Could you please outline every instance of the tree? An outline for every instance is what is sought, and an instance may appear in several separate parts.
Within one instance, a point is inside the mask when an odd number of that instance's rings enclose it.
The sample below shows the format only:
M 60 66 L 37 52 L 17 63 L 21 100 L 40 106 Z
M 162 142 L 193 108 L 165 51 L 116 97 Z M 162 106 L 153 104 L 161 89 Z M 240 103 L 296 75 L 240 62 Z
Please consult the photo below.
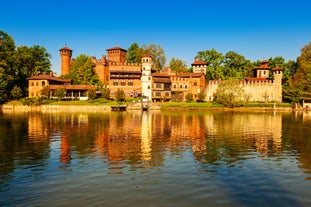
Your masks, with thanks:
M 14 62 L 15 44 L 13 38 L 3 31 L 0 31 L 0 103 L 2 103 L 8 100 L 10 95 L 8 92 L 12 90 L 15 84 L 13 83 L 16 76 L 16 72 L 14 70 Z
M 49 86 L 46 86 L 42 88 L 40 92 L 41 92 L 41 96 L 46 98 L 50 98 L 50 96 L 51 90 Z
M 224 57 L 223 64 L 224 68 L 223 69 L 223 78 L 226 79 L 234 78 L 239 79 L 244 79 L 245 77 L 252 68 L 253 70 L 253 67 L 250 61 L 245 59 L 245 57 L 233 51 L 230 51 L 226 53 Z
M 204 91 L 202 91 L 198 94 L 198 98 L 197 102 L 204 102 L 206 95 Z
M 134 63 L 138 64 L 141 63 L 141 59 L 142 55 L 141 49 L 137 43 L 135 41 L 134 44 L 133 42 L 129 48 L 128 48 L 126 57 L 126 61 L 129 63 Z
M 110 89 L 108 88 L 103 88 L 101 89 L 102 95 L 101 97 L 108 100 L 109 98 L 110 100 Z
M 66 92 L 67 92 L 65 88 L 64 87 L 61 87 L 57 88 L 54 92 L 54 96 L 55 96 L 59 99 L 61 99 L 66 96 Z
M 120 101 L 124 101 L 125 99 L 125 94 L 123 90 L 118 88 L 116 92 L 115 93 L 115 97 L 118 102 Z
M 215 80 L 220 78 L 223 79 L 223 74 L 222 74 L 224 58 L 223 54 L 218 52 L 214 49 L 210 49 L 212 50 L 199 51 L 197 54 L 196 58 L 199 58 L 197 59 L 202 60 L 208 63 L 206 74 L 206 79 L 209 80 Z
M 143 56 L 143 54 L 151 55 L 153 59 L 154 66 L 157 70 L 158 71 L 162 71 L 164 68 L 166 61 L 166 57 L 164 51 L 159 45 L 152 44 L 148 45 L 150 46 L 144 45 L 141 47 L 142 51 L 141 51 Z
M 11 93 L 12 98 L 16 99 L 16 100 L 22 97 L 23 96 L 22 89 L 19 87 L 15 85 L 13 89 L 12 89 L 10 93 Z
M 37 45 L 32 46 L 34 47 L 21 46 L 17 47 L 15 54 L 15 65 L 14 65 L 16 73 L 15 83 L 22 88 L 22 89 L 25 95 L 28 87 L 28 83 L 27 78 L 41 74 L 46 74 L 51 72 L 50 68 L 51 64 L 50 63 L 50 59 L 51 55 L 46 51 L 46 49 Z
M 180 73 L 187 72 L 187 67 L 185 62 L 179 59 L 173 57 L 170 61 L 169 64 L 170 69 L 174 72 L 176 73 Z
M 81 54 L 74 60 L 71 66 L 70 74 L 67 76 L 66 77 L 71 79 L 73 80 L 73 84 L 79 84 L 94 85 L 98 82 L 98 78 L 94 70 L 94 65 L 92 61 L 89 56 L 85 55 L 86 54 Z
M 93 89 L 88 89 L 87 92 L 87 97 L 92 100 L 94 100 L 95 99 L 97 95 L 96 92 L 96 88 L 91 88 Z
M 185 96 L 186 102 L 192 102 L 193 100 L 193 94 L 191 93 L 189 93 Z
M 219 84 L 217 89 L 215 93 L 213 94 L 216 102 L 221 104 L 225 106 L 225 107 L 229 107 L 231 108 L 243 105 L 245 93 L 242 87 L 240 86 L 238 81 L 234 79 L 228 79 L 230 80 L 225 80 L 220 83 Z
M 293 75 L 285 85 L 283 91 L 284 98 L 289 101 L 293 102 L 297 102 L 301 100 L 303 98 L 310 98 L 311 96 L 311 42 L 305 46 L 301 49 L 301 53 L 299 57 L 297 59 L 297 63 L 295 67 L 291 68 L 291 72 L 295 71 Z

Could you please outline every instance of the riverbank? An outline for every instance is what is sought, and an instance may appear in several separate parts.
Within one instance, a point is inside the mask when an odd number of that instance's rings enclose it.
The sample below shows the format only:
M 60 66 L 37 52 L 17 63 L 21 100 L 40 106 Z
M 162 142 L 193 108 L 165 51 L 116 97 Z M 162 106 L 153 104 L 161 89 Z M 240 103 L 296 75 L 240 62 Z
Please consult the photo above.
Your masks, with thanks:
M 271 111 L 292 111 L 292 108 L 289 106 L 269 106 L 265 105 L 261 106 L 256 105 L 252 106 L 248 106 L 233 108 L 227 108 L 220 106 L 212 106 L 207 103 L 186 104 L 178 103 L 174 104 L 156 103 L 149 103 L 149 110 L 175 111 L 183 111 L 187 110 L 192 111 L 205 111 L 209 110 L 228 111 L 244 112 L 255 111 L 260 111 L 264 112 Z M 58 105 L 54 104 L 50 105 L 43 105 L 33 106 L 9 104 L 4 104 L 0 106 L 2 112 L 36 112 L 49 113 L 72 112 L 111 112 L 111 105 Z M 127 104 L 126 111 L 138 110 L 142 110 L 141 103 L 131 103 Z

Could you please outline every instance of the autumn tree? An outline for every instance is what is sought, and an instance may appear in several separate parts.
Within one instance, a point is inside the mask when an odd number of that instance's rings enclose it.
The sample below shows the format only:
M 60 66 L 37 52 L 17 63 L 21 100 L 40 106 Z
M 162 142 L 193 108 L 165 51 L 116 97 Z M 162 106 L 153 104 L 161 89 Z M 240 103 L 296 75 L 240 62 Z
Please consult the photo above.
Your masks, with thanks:
M 94 65 L 90 57 L 84 54 L 81 54 L 74 60 L 70 68 L 70 74 L 67 76 L 66 77 L 71 79 L 73 80 L 73 84 L 77 84 L 94 85 L 98 82 L 98 78 L 94 70 Z
M 187 67 L 185 62 L 177 58 L 174 58 L 174 57 L 170 60 L 169 65 L 169 66 L 172 71 L 172 72 L 179 73 L 187 72 Z
M 289 101 L 290 102 L 297 102 L 304 98 L 308 97 L 309 99 L 311 96 L 311 42 L 305 46 L 301 49 L 301 53 L 299 57 L 297 59 L 297 63 L 296 68 L 291 70 L 295 72 L 292 77 L 285 85 L 283 89 L 283 93 L 285 100 Z

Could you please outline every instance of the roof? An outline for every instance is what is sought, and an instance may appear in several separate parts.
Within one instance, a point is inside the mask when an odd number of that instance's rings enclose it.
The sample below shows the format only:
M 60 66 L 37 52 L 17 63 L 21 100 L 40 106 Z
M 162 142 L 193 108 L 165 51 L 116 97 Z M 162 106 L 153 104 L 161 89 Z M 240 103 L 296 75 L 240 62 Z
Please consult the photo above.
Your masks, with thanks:
M 71 82 L 71 79 L 65 79 L 54 76 L 52 75 L 42 74 L 40 75 L 39 75 L 28 78 L 28 80 L 51 80 L 55 81 L 62 82 L 66 83 Z
M 119 47 L 120 46 L 116 46 L 111 48 L 106 49 L 106 51 L 115 50 L 121 50 L 126 52 L 127 50 L 124 49 Z
M 168 77 L 154 77 L 153 80 L 154 83 L 171 83 L 171 79 Z
M 207 62 L 206 62 L 202 60 L 198 60 L 194 59 L 196 60 L 190 65 L 207 65 Z
M 122 74 L 120 73 L 124 74 L 126 73 L 131 74 L 141 74 L 141 71 L 135 70 L 125 70 L 119 69 L 121 70 L 111 70 L 108 72 L 113 73 Z
M 49 88 L 53 90 L 57 89 L 58 88 L 64 87 L 67 90 L 89 90 L 87 89 L 95 88 L 94 86 L 88 85 L 49 85 Z
M 65 46 L 63 48 L 59 49 L 59 51 L 62 50 L 68 50 L 72 51 L 69 47 Z

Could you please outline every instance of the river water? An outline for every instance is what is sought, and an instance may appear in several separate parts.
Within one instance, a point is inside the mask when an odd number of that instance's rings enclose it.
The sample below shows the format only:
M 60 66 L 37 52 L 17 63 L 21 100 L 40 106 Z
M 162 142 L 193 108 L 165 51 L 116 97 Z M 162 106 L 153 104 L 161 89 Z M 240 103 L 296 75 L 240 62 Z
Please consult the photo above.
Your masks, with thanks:
M 183 112 L 139 112 L 79 113 L 0 113 L 0 206 L 16 207 L 57 206 L 107 206 L 111 207 L 126 206 L 144 207 L 175 206 L 181 207 L 200 206 L 311 206 L 311 114 L 304 112 L 211 112 L 207 111 Z

